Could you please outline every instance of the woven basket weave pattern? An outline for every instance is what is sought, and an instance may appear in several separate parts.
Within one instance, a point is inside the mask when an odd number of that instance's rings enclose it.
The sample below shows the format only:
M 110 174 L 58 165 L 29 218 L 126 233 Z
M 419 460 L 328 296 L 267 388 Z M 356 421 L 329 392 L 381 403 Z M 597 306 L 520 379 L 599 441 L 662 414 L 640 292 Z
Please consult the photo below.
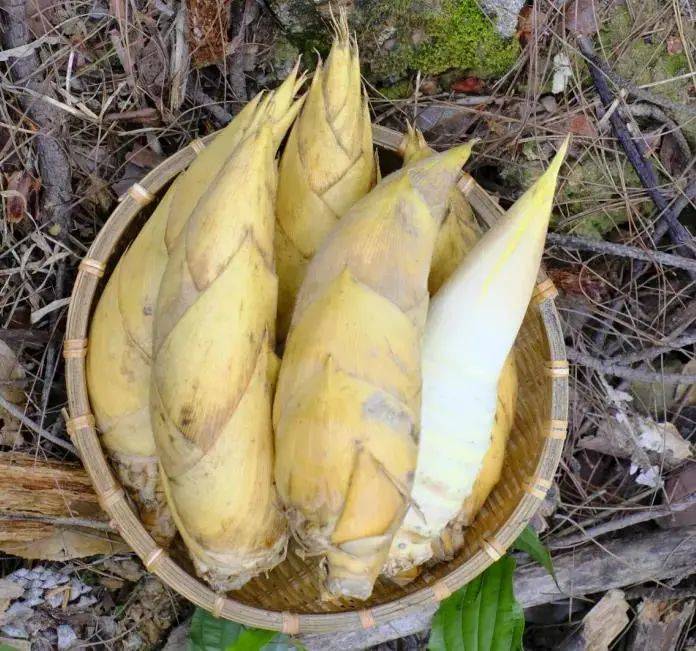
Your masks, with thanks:
M 133 233 L 142 209 L 154 200 L 158 192 L 184 168 L 213 136 L 194 142 L 158 166 L 126 193 L 81 263 L 70 303 L 64 350 L 69 407 L 68 430 L 89 473 L 103 508 L 111 515 L 113 525 L 143 561 L 149 571 L 196 604 L 220 616 L 249 625 L 291 633 L 344 631 L 377 626 L 443 599 L 476 576 L 505 552 L 529 521 L 552 482 L 561 455 L 567 422 L 568 370 L 563 339 L 554 301 L 555 287 L 542 273 L 515 346 L 519 378 L 519 394 L 514 425 L 507 447 L 502 478 L 467 532 L 464 547 L 455 559 L 429 569 L 407 587 L 399 587 L 387 581 L 379 581 L 370 600 L 324 600 L 313 559 L 303 560 L 291 549 L 286 560 L 266 576 L 258 577 L 227 597 L 218 596 L 189 572 L 185 557 L 181 566 L 156 545 L 139 521 L 109 467 L 96 432 L 87 393 L 85 371 L 88 325 L 103 279 Z M 491 225 L 502 213 L 496 202 L 466 174 L 459 186 L 481 220 Z M 402 135 L 382 127 L 374 127 L 374 143 L 386 150 L 397 151 Z

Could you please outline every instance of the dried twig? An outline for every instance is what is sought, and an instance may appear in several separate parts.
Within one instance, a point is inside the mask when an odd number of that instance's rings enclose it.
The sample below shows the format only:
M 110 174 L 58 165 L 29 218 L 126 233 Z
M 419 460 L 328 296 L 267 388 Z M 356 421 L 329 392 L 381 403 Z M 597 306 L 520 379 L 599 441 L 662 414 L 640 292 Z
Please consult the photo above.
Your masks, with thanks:
M 24 414 L 22 410 L 8 400 L 0 393 L 0 407 L 19 420 L 22 424 L 35 433 L 49 441 L 76 455 L 77 455 L 77 450 L 72 444 L 60 438 L 55 436 L 35 423 Z
M 696 261 L 680 256 L 653 250 L 643 250 L 633 246 L 600 240 L 596 240 L 575 236 L 556 233 L 548 233 L 547 240 L 552 243 L 570 249 L 588 251 L 603 254 L 607 254 L 649 262 L 662 264 L 696 273 Z
M 696 197 L 696 178 L 687 185 L 682 194 L 672 202 L 671 210 L 678 216 Z M 656 224 L 655 230 L 653 236 L 655 241 L 658 242 L 663 238 L 669 228 L 669 224 L 665 219 Z
M 649 361 L 661 355 L 696 344 L 696 336 L 695 334 L 672 338 L 669 342 L 662 345 L 653 346 L 642 350 L 631 352 L 614 354 L 612 358 L 614 362 L 622 364 L 629 364 L 644 361 Z
M 187 94 L 194 104 L 208 111 L 219 126 L 223 126 L 229 123 L 234 116 L 207 95 L 199 88 L 193 89 L 189 87 L 187 90 Z
M 660 219 L 665 220 L 668 225 L 667 229 L 672 239 L 684 251 L 693 256 L 693 245 L 692 238 L 687 229 L 679 222 L 676 214 L 663 194 L 658 188 L 659 182 L 653 166 L 643 155 L 638 145 L 633 139 L 618 110 L 611 112 L 609 119 L 616 137 L 645 188 L 661 214 Z M 608 111 L 615 97 L 609 88 L 603 66 L 594 50 L 591 39 L 578 34 L 577 38 L 580 50 L 587 60 L 588 67 L 594 83 L 603 105 Z M 696 272 L 691 276 L 696 277 Z
M 601 535 L 621 530 L 634 525 L 668 516 L 674 513 L 683 511 L 692 507 L 696 504 L 696 493 L 692 493 L 678 502 L 654 508 L 649 508 L 623 516 L 619 518 L 584 529 L 577 533 L 555 540 L 548 541 L 547 546 L 551 549 L 561 549 L 584 543 L 591 539 Z
M 653 371 L 645 369 L 635 369 L 619 365 L 611 360 L 603 360 L 597 359 L 588 354 L 582 353 L 572 348 L 567 348 L 567 355 L 568 359 L 573 362 L 600 372 L 629 380 L 650 383 L 681 384 L 688 384 L 696 382 L 696 374 L 665 373 L 660 371 Z

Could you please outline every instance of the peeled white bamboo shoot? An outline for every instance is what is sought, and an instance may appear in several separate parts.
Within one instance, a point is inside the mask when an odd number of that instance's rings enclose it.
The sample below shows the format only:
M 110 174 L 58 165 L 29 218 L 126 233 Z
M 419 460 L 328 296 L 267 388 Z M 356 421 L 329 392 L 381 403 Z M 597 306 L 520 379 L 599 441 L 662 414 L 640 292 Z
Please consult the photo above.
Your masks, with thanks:
M 490 446 L 498 398 L 498 384 L 502 369 L 526 312 L 539 268 L 552 207 L 557 175 L 567 149 L 567 140 L 545 172 L 483 237 L 431 301 L 424 335 L 422 363 L 423 382 L 421 430 L 417 466 L 411 496 L 412 501 L 390 555 L 391 572 L 407 570 L 428 560 L 446 527 L 461 514 L 466 499 L 471 496 Z

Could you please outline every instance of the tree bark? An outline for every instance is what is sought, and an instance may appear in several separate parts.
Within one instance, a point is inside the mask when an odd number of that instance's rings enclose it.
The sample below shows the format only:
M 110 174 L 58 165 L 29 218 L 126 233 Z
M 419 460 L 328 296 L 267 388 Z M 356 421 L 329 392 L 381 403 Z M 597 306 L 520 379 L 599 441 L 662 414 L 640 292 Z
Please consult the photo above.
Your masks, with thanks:
M 101 509 L 86 472 L 77 464 L 38 460 L 32 456 L 19 453 L 0 453 L 0 551 L 32 559 L 58 560 L 124 551 L 126 547 L 119 537 L 113 534 L 106 515 Z

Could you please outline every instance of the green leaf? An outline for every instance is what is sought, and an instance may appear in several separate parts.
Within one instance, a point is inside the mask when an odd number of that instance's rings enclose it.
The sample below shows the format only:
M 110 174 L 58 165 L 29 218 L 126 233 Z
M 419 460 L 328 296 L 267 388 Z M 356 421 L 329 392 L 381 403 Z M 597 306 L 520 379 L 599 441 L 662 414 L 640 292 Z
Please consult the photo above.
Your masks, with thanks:
M 511 557 L 505 556 L 487 569 L 483 574 L 442 602 L 433 620 L 432 630 L 428 647 L 429 651 L 518 651 L 522 649 L 522 637 L 524 629 L 524 617 L 522 609 L 515 599 L 513 587 L 513 578 L 515 562 Z
M 527 525 L 523 531 L 513 544 L 513 548 L 526 553 L 534 560 L 546 569 L 551 576 L 555 579 L 555 574 L 551 556 L 547 548 L 540 540 L 537 533 L 531 526 Z
M 512 651 L 523 651 L 523 637 L 525 625 L 524 612 L 519 602 L 515 601 L 512 611 L 513 619 Z
M 230 651 L 258 651 L 265 648 L 273 639 L 277 635 L 277 631 L 272 631 L 250 628 L 245 628 L 241 633 L 233 645 L 229 647 Z
M 223 651 L 229 648 L 235 642 L 242 632 L 242 625 L 228 620 L 215 618 L 205 610 L 197 608 L 192 618 L 189 636 L 188 651 Z
M 0 651 L 17 651 L 17 647 L 12 646 L 6 643 L 0 643 Z
M 197 608 L 192 618 L 188 642 L 187 651 L 285 651 L 298 648 L 285 636 L 279 636 L 277 632 L 246 627 L 238 623 L 223 619 L 216 618 L 204 610 Z

